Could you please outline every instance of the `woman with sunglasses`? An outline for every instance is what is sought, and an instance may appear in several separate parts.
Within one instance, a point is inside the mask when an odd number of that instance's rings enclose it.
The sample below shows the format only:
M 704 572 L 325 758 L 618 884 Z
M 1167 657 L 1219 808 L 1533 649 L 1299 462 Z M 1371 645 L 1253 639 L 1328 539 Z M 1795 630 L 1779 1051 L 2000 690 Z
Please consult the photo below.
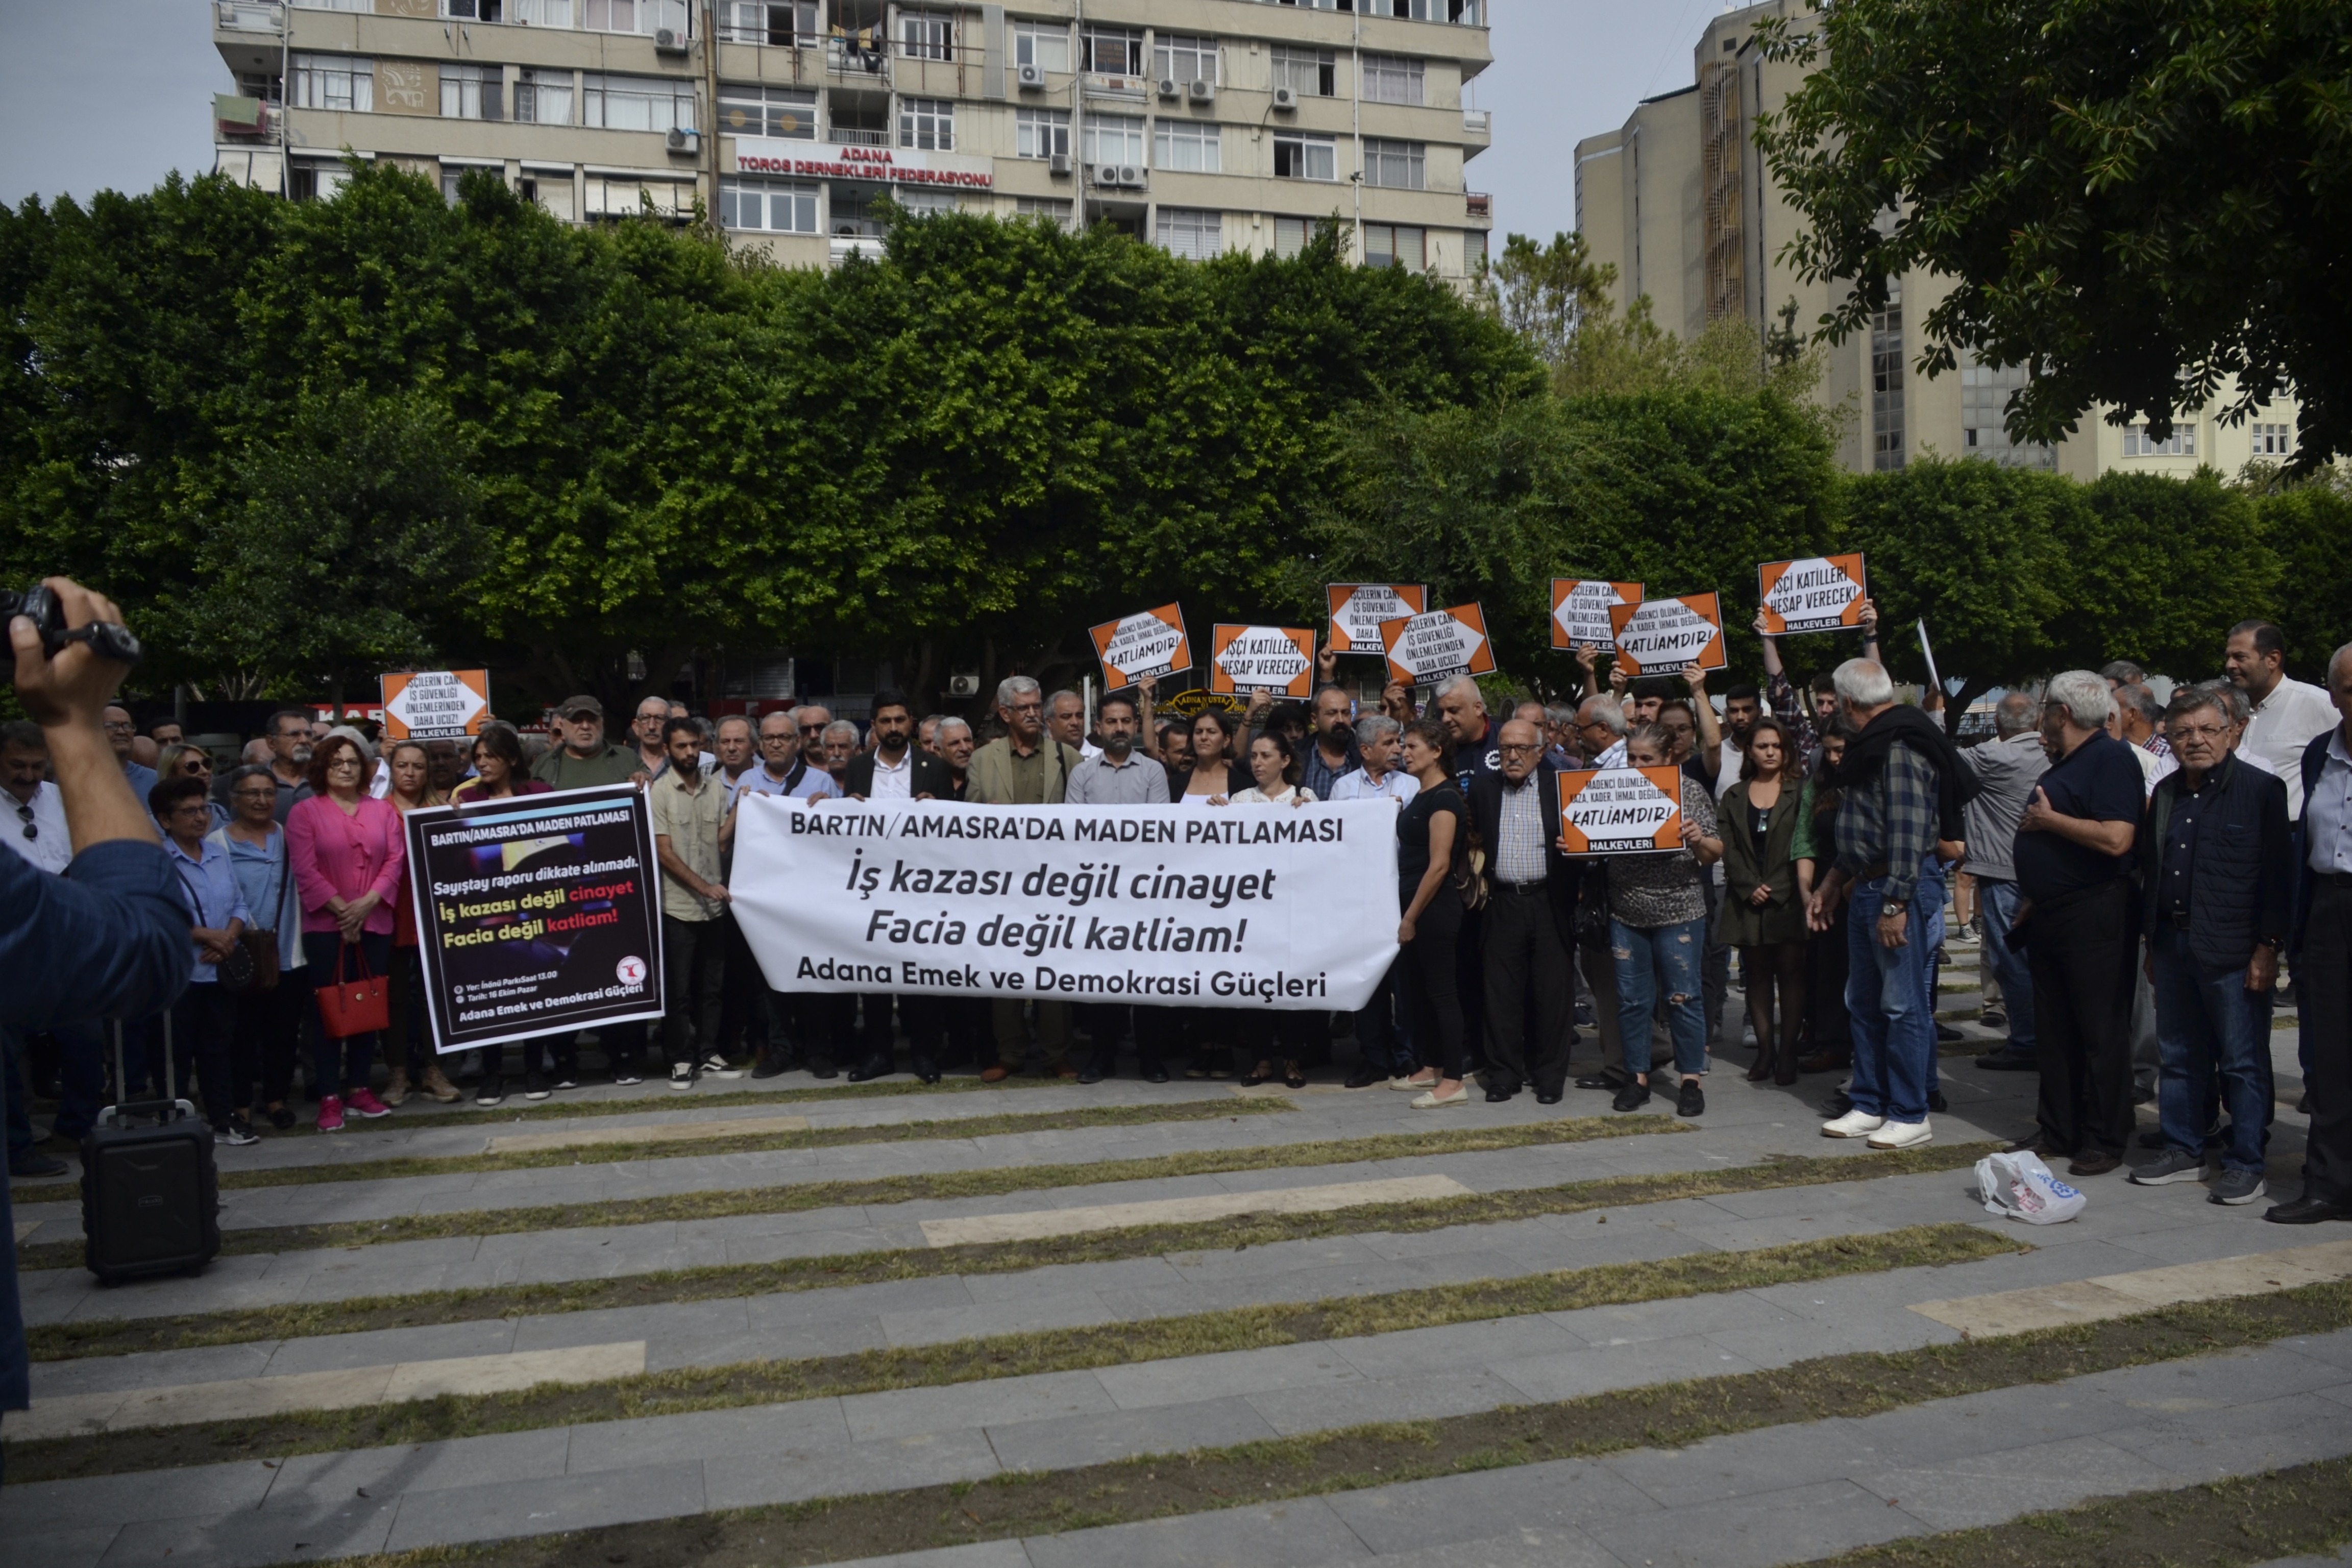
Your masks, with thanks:
M 368 768 L 362 748 L 349 734 L 331 734 L 318 743 L 310 765 L 310 795 L 293 805 L 287 823 L 289 855 L 303 906 L 303 943 L 314 993 L 361 974 L 387 975 L 391 968 L 392 897 L 406 868 L 400 812 L 387 801 L 367 795 Z M 368 1083 L 377 1037 L 372 1030 L 337 1040 L 320 1030 L 314 1059 L 314 1087 L 320 1096 L 319 1131 L 341 1131 L 346 1109 L 370 1119 L 390 1114 Z
M 176 742 L 166 745 L 161 751 L 156 770 L 158 781 L 182 776 L 197 777 L 210 792 L 214 784 L 214 767 L 210 754 L 198 747 Z M 226 827 L 231 816 L 230 810 L 216 798 L 208 800 L 212 831 Z

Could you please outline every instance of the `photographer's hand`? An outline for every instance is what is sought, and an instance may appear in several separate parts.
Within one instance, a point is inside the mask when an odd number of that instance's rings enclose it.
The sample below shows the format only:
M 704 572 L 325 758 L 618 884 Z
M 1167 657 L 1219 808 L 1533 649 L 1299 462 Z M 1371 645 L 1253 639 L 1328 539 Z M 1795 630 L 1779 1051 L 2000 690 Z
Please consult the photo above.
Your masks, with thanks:
M 44 730 L 75 853 L 96 844 L 122 838 L 159 843 L 156 828 L 134 794 L 100 726 L 100 715 L 129 671 L 126 664 L 101 657 L 86 643 L 68 644 L 53 658 L 47 657 L 37 627 L 28 616 L 11 617 L 8 636 L 16 657 L 15 689 L 27 711 Z M 77 629 L 96 621 L 121 622 L 120 611 L 110 601 L 65 578 L 49 578 L 45 584 L 58 595 L 67 628 Z

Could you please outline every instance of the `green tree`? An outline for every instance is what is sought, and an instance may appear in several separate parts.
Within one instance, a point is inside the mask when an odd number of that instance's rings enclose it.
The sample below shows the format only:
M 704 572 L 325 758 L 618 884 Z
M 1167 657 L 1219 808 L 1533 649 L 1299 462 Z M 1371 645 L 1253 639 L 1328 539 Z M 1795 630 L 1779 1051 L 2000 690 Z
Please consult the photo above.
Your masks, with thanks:
M 2255 500 L 2263 533 L 2278 554 L 2280 563 L 2273 612 L 2287 639 L 2287 663 L 2297 677 L 2321 682 L 2334 650 L 2352 641 L 2352 486 L 2338 470 L 2329 468 L 2303 482 L 2269 489 Z
M 2018 439 L 2055 440 L 2097 403 L 2166 434 L 2174 413 L 2219 401 L 2236 415 L 2291 390 L 2301 402 L 2300 468 L 2352 450 L 2352 374 L 2341 348 L 2352 336 L 2352 300 L 2340 284 L 2342 259 L 2352 248 L 2352 21 L 2336 0 L 1840 0 L 1801 21 L 1770 19 L 1758 29 L 1767 58 L 1811 70 L 1779 111 L 1759 117 L 1758 144 L 1807 227 L 1786 249 L 1803 277 L 1852 284 L 1822 323 L 1835 339 L 1866 330 L 1892 279 L 1914 270 L 1948 277 L 1953 290 L 1924 316 L 1923 371 L 1951 369 L 1961 352 L 2032 374 L 2007 422 Z
M 2261 511 L 2247 493 L 2205 468 L 2187 481 L 2114 469 L 2083 489 L 2084 507 L 2069 514 L 2058 542 L 2068 566 L 2059 584 L 2064 612 L 2046 630 L 2053 666 L 2096 667 L 2105 660 L 2123 658 L 2186 680 L 2219 675 L 2228 626 L 2242 619 L 2272 615 L 2280 566 Z

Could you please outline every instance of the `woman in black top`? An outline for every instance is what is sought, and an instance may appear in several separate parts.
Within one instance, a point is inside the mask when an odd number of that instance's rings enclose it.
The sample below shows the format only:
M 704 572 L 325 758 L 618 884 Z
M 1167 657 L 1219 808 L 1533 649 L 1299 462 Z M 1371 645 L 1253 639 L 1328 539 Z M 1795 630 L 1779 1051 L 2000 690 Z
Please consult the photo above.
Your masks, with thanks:
M 1468 1104 L 1464 1082 L 1464 1016 L 1456 984 L 1456 949 L 1465 910 L 1452 879 L 1466 852 L 1469 817 L 1466 802 L 1451 772 L 1446 735 L 1435 722 L 1423 719 L 1404 727 L 1402 764 L 1420 784 L 1420 794 L 1399 814 L 1397 858 L 1402 913 L 1397 975 L 1400 1002 L 1410 1010 L 1414 1041 L 1423 1054 L 1423 1068 L 1408 1079 L 1391 1080 L 1391 1088 L 1421 1089 L 1410 1104 L 1420 1110 Z
M 1720 805 L 1726 886 L 1720 918 L 1722 941 L 1739 951 L 1748 1017 L 1758 1043 L 1758 1058 L 1747 1076 L 1751 1082 L 1770 1077 L 1782 1085 L 1795 1084 L 1805 1004 L 1808 933 L 1806 905 L 1811 891 L 1812 860 L 1801 858 L 1809 825 L 1802 808 L 1803 778 L 1786 729 L 1777 718 L 1759 717 L 1746 740 L 1740 779 L 1725 795 Z M 1773 1008 L 1776 984 L 1780 1005 L 1777 1031 Z

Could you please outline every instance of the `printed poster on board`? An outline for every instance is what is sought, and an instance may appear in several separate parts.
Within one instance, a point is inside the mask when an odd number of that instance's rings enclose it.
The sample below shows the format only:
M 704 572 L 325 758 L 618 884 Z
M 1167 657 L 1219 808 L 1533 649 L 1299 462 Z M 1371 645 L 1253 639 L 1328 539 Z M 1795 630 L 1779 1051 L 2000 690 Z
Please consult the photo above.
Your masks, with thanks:
M 1571 855 L 1670 852 L 1683 848 L 1682 771 L 1674 767 L 1641 768 L 1627 766 L 1605 769 L 1565 771 L 1559 775 L 1562 837 Z
M 1339 653 L 1377 654 L 1384 650 L 1379 628 L 1383 622 L 1423 613 L 1427 608 L 1428 590 L 1424 584 L 1327 584 L 1329 611 L 1328 645 Z
M 1311 694 L 1315 670 L 1315 633 L 1306 628 L 1219 624 L 1213 627 L 1210 688 L 1218 693 L 1265 690 L 1303 699 Z
M 1763 563 L 1759 567 L 1759 597 L 1766 634 L 1773 636 L 1841 630 L 1858 626 L 1867 592 L 1864 556 L 1859 552 Z
M 381 678 L 384 744 L 413 739 L 462 738 L 478 735 L 489 708 L 488 670 L 469 670 L 385 673 Z
M 1180 605 L 1171 603 L 1089 628 L 1104 672 L 1106 690 L 1118 690 L 1192 668 Z
M 1459 675 L 1492 672 L 1496 667 L 1480 605 L 1474 603 L 1383 622 L 1380 629 L 1391 679 L 1412 686 L 1427 686 Z
M 539 1036 L 663 1016 L 659 878 L 646 795 L 624 784 L 414 811 L 404 816 L 411 896 L 418 918 L 424 984 L 436 1048 L 442 1054 Z
M 1727 664 L 1718 597 L 1714 592 L 1644 600 L 1638 605 L 1620 605 L 1610 609 L 1613 643 L 1621 664 L 1630 675 L 1676 672 L 1694 663 L 1706 669 L 1724 668 Z
M 1552 580 L 1551 647 L 1560 649 L 1586 647 L 1606 648 L 1612 645 L 1613 633 L 1609 612 L 1614 605 L 1640 604 L 1644 595 L 1643 583 L 1556 578 Z

